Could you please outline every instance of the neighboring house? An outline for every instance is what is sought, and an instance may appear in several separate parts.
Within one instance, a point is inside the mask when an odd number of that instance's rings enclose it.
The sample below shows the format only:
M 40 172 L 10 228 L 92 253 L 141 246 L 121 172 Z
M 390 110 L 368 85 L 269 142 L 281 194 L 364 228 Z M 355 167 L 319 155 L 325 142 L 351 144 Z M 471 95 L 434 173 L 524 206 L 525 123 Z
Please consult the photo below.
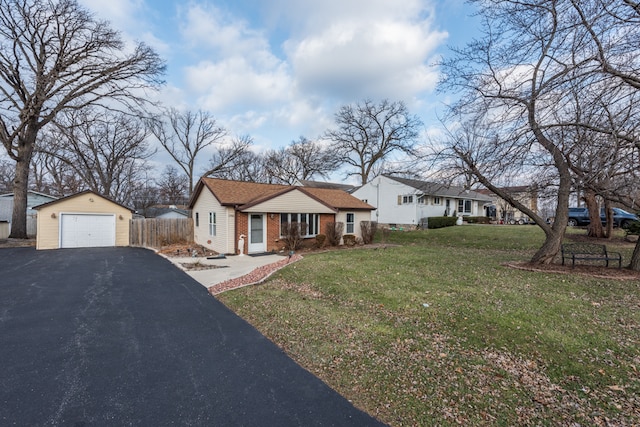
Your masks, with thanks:
M 439 216 L 485 216 L 484 206 L 491 203 L 491 198 L 476 191 L 466 189 L 459 187 L 411 179 L 400 178 L 382 174 L 353 192 L 353 196 L 377 208 L 372 213 L 372 219 L 383 225 L 394 227 L 415 227 L 420 224 L 424 225 L 425 218 Z
M 477 190 L 492 199 L 492 204 L 485 207 L 485 215 L 500 223 L 509 224 L 523 224 L 529 222 L 529 217 L 517 209 L 511 206 L 508 202 L 497 195 L 490 190 L 487 189 Z M 526 206 L 534 212 L 538 212 L 538 192 L 535 187 L 527 186 L 513 186 L 511 187 L 504 187 L 500 189 L 508 192 L 519 202 Z
M 152 206 L 137 212 L 146 218 L 173 219 L 182 219 L 189 218 L 189 210 L 185 208 L 179 207 L 175 205 L 158 205 L 156 206 Z
M 33 209 L 33 207 L 56 200 L 57 197 L 34 191 L 29 190 L 27 193 L 27 235 L 31 237 L 35 236 L 37 230 L 36 221 L 37 211 Z M 0 195 L 0 221 L 5 221 L 9 223 L 9 233 L 11 225 L 13 209 L 14 204 L 13 203 L 14 197 L 13 193 L 9 193 Z
M 344 234 L 353 234 L 360 237 L 360 221 L 370 221 L 372 207 L 341 190 L 235 181 L 210 178 L 201 178 L 195 188 L 189 204 L 194 222 L 194 241 L 219 253 L 232 254 L 241 253 L 259 253 L 284 250 L 284 245 L 281 239 L 281 225 L 288 223 L 308 223 L 306 238 L 313 238 L 318 234 L 324 234 L 327 222 L 341 222 L 345 224 Z M 238 247 L 242 235 L 244 242 L 242 250 Z
M 129 246 L 130 221 L 133 211 L 125 206 L 90 191 L 84 191 L 76 194 L 34 207 L 38 211 L 36 249 L 46 249 L 92 247 Z

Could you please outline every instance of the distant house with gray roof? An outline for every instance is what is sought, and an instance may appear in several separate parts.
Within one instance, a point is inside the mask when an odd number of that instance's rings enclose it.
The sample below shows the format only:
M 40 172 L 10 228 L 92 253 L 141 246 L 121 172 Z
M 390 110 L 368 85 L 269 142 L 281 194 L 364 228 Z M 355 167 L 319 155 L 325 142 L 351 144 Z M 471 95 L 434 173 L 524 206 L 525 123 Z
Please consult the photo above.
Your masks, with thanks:
M 477 191 L 467 189 L 457 186 L 452 186 L 439 183 L 396 177 L 388 175 L 381 175 L 354 191 L 351 195 L 377 208 L 371 214 L 373 220 L 382 225 L 405 227 L 414 227 L 424 222 L 425 218 L 437 216 L 485 216 L 485 205 L 492 204 L 492 198 Z

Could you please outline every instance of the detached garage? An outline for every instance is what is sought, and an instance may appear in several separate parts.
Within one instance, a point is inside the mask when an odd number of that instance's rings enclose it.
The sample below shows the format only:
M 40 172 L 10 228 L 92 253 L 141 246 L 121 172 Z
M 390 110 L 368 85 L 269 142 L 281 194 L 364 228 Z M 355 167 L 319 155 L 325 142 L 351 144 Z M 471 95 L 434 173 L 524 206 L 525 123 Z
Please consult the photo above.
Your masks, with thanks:
M 36 249 L 44 249 L 125 246 L 129 246 L 129 228 L 132 215 L 132 210 L 91 191 L 85 191 L 76 194 L 34 207 L 38 211 Z

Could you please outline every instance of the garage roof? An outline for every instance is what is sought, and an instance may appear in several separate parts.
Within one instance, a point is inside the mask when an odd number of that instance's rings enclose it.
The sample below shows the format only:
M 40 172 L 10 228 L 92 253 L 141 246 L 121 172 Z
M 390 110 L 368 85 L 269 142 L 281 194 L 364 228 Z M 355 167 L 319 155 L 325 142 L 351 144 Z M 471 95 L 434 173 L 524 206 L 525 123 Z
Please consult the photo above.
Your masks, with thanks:
M 116 202 L 109 198 L 101 195 L 93 191 L 89 190 L 86 190 L 81 192 L 70 195 L 62 198 L 33 207 L 33 209 L 37 210 L 41 208 L 49 206 L 77 197 L 84 195 L 91 194 L 106 200 L 129 211 L 134 212 L 134 210 L 117 202 Z

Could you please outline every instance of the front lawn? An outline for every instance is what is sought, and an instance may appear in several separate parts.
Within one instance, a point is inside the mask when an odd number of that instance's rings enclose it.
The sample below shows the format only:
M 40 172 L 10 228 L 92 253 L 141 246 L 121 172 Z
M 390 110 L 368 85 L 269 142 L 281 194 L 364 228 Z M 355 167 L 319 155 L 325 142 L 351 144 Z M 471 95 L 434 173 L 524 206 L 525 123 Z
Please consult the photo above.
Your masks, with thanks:
M 626 281 L 516 270 L 501 265 L 506 262 L 528 260 L 543 241 L 543 233 L 535 226 L 483 226 L 477 225 L 421 231 L 392 233 L 388 241 L 399 246 L 375 249 L 343 250 L 310 255 L 276 274 L 265 285 L 248 287 L 222 294 L 217 297 L 284 349 L 288 354 L 360 408 L 394 426 L 421 425 L 640 425 L 640 281 Z M 627 264 L 634 245 L 619 241 L 606 243 L 613 250 L 621 251 Z

